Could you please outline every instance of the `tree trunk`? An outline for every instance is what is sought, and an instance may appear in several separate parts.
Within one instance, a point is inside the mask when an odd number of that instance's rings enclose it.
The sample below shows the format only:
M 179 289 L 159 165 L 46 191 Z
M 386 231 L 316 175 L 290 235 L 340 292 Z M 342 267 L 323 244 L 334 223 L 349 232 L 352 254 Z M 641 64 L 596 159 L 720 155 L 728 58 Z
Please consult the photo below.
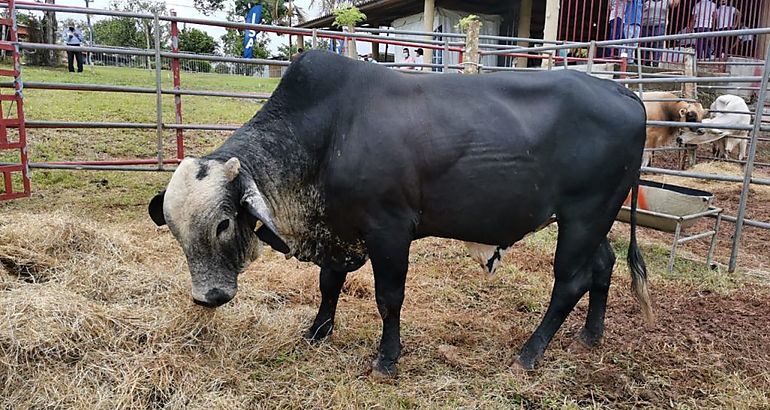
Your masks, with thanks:
M 44 27 L 44 39 L 47 44 L 56 44 L 56 38 L 57 24 L 55 12 L 48 11 L 44 13 L 45 22 Z M 59 62 L 57 56 L 57 52 L 54 50 L 47 50 L 47 64 L 51 66 L 56 66 Z M 45 0 L 45 4 L 55 4 L 55 0 Z
M 144 29 L 146 42 L 146 48 L 149 49 L 151 48 L 150 41 L 150 24 L 145 20 L 143 20 Z M 147 56 L 145 57 L 146 63 L 146 67 L 148 70 L 151 68 L 150 63 L 150 58 L 151 57 Z
M 479 43 L 480 25 L 482 24 L 478 21 L 471 21 L 468 27 L 466 35 L 466 44 L 463 56 L 464 74 L 478 74 L 480 71 L 479 62 L 480 64 Z

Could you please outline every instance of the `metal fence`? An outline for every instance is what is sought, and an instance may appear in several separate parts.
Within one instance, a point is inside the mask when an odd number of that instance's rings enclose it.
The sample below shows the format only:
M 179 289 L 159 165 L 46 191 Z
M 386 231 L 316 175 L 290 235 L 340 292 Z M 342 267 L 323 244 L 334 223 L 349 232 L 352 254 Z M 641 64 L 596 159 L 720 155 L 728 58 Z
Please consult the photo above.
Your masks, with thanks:
M 631 34 L 637 37 L 647 37 L 703 31 L 725 31 L 729 29 L 756 28 L 762 27 L 763 0 L 731 0 L 727 2 L 717 2 L 713 6 L 698 4 L 700 0 L 688 0 L 643 2 L 643 7 L 639 13 L 640 26 L 639 33 L 629 33 L 623 26 L 637 11 L 625 11 L 626 0 L 561 0 L 558 33 L 558 39 L 580 42 L 611 40 L 627 37 Z M 749 34 L 724 34 L 706 39 L 689 38 L 665 40 L 648 40 L 642 43 L 643 46 L 676 50 L 685 47 L 693 47 L 698 51 L 698 59 L 724 61 L 730 56 L 757 58 L 762 53 L 756 36 Z M 671 54 L 649 51 L 642 54 L 642 62 L 649 65 L 670 61 Z M 599 55 L 618 55 L 611 49 L 601 49 Z
M 22 83 L 20 65 L 12 82 L 0 83 L 0 87 L 13 87 L 20 98 L 22 88 L 151 94 L 156 96 L 156 121 L 151 123 L 35 121 L 20 121 L 16 124 L 8 123 L 7 128 L 111 128 L 156 130 L 157 136 L 157 157 L 151 159 L 30 163 L 23 160 L 23 168 L 140 171 L 168 171 L 185 156 L 185 130 L 213 130 L 224 131 L 237 129 L 239 125 L 205 124 L 190 124 L 183 121 L 182 96 L 189 95 L 267 100 L 268 94 L 194 90 L 182 88 L 182 73 L 195 62 L 215 63 L 229 67 L 261 67 L 280 70 L 289 65 L 289 61 L 251 59 L 183 53 L 178 50 L 178 23 L 215 26 L 238 29 L 255 29 L 265 32 L 310 37 L 314 48 L 320 39 L 346 42 L 353 40 L 404 47 L 418 47 L 444 53 L 458 53 L 460 64 L 425 64 L 388 63 L 384 65 L 397 69 L 422 69 L 421 74 L 432 75 L 461 71 L 468 65 L 477 66 L 479 72 L 578 69 L 594 75 L 604 76 L 635 88 L 644 100 L 645 87 L 654 84 L 671 84 L 712 89 L 741 90 L 756 94 L 756 110 L 752 111 L 753 125 L 745 127 L 662 121 L 648 121 L 649 126 L 718 128 L 749 131 L 749 152 L 745 164 L 743 177 L 658 168 L 643 168 L 641 172 L 738 183 L 743 184 L 737 216 L 724 216 L 725 221 L 733 221 L 736 227 L 729 265 L 729 271 L 735 270 L 742 232 L 745 225 L 770 229 L 770 222 L 746 219 L 747 197 L 751 184 L 770 185 L 770 180 L 753 177 L 758 143 L 768 141 L 760 136 L 760 131 L 770 131 L 770 127 L 762 126 L 770 67 L 770 49 L 764 61 L 721 62 L 727 65 L 746 65 L 758 68 L 754 75 L 738 76 L 697 76 L 698 54 L 693 49 L 671 50 L 640 45 L 657 42 L 695 41 L 726 36 L 750 35 L 757 37 L 770 35 L 770 28 L 662 35 L 644 38 L 578 42 L 548 41 L 537 39 L 493 36 L 482 36 L 494 43 L 480 44 L 480 54 L 507 57 L 505 66 L 485 66 L 472 61 L 463 61 L 466 50 L 464 34 L 411 32 L 364 28 L 355 33 L 285 27 L 105 10 L 65 7 L 34 3 L 16 4 L 12 0 L 0 6 L 9 7 L 13 19 L 17 9 L 50 11 L 152 19 L 156 32 L 154 49 L 130 49 L 111 47 L 74 47 L 13 41 L 0 44 L 0 49 L 15 50 L 15 57 L 23 50 L 66 50 L 86 52 L 127 61 L 137 59 L 155 70 L 155 84 L 141 87 L 88 84 L 69 84 L 45 82 Z M 631 71 L 629 61 L 636 56 L 638 62 L 645 51 L 678 53 L 685 63 L 668 72 L 650 72 L 643 70 L 640 63 Z M 175 102 L 175 121 L 171 124 L 162 122 L 162 95 L 173 95 Z M 176 135 L 176 155 L 170 158 L 164 157 L 163 130 L 173 130 Z M 161 23 L 170 25 L 172 50 L 162 50 L 159 34 Z M 161 85 L 161 70 L 170 70 L 173 76 L 173 87 L 164 89 Z M 515 59 L 540 61 L 540 67 L 514 66 Z M 571 57 L 562 50 L 586 48 L 586 57 Z M 381 34 L 409 34 L 410 39 L 399 39 Z M 617 55 L 605 56 L 599 50 L 621 50 Z M 413 39 L 419 35 L 426 39 Z M 524 42 L 530 46 L 518 46 Z

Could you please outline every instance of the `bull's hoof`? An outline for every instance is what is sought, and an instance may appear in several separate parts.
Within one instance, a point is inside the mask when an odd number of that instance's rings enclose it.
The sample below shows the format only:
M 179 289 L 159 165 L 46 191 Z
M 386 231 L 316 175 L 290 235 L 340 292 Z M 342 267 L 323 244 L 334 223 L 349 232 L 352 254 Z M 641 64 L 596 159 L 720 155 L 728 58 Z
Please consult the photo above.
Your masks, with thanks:
M 522 358 L 519 354 L 519 356 L 515 356 L 512 362 L 512 367 L 516 368 L 520 370 L 527 371 L 527 372 L 534 371 L 535 367 L 536 359 L 527 360 Z
M 312 342 L 319 342 L 331 335 L 333 332 L 333 321 L 327 321 L 319 325 L 314 324 L 304 333 L 303 337 L 308 340 Z
M 572 343 L 572 345 L 579 345 L 578 349 L 582 348 L 586 350 L 590 350 L 598 346 L 601 342 L 602 336 L 589 331 L 584 328 L 580 333 L 575 340 L 578 343 Z
M 396 363 L 384 364 L 379 359 L 375 359 L 372 363 L 372 370 L 370 376 L 373 380 L 380 382 L 387 382 L 395 380 L 397 376 L 397 367 Z

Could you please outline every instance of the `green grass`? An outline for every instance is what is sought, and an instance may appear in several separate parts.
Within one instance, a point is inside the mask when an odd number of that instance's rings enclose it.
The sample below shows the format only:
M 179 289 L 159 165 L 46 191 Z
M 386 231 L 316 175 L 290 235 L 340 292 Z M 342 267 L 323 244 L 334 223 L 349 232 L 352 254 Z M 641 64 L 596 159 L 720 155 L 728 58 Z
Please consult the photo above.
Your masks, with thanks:
M 37 82 L 49 82 L 83 84 L 99 84 L 155 88 L 155 71 L 143 69 L 118 67 L 105 67 L 95 66 L 92 73 L 91 67 L 86 66 L 83 73 L 70 73 L 64 68 L 54 68 L 22 67 L 22 77 L 24 81 Z M 181 72 L 181 89 L 212 90 L 247 92 L 272 92 L 278 82 L 277 78 L 265 79 L 245 76 L 227 75 L 212 73 L 195 73 Z M 173 82 L 171 71 L 167 70 L 161 70 L 162 88 L 167 89 L 172 88 Z
M 122 220 L 131 217 L 139 204 L 146 205 L 147 198 L 163 186 L 168 177 L 166 173 L 83 172 L 34 170 L 32 174 L 33 203 L 36 208 L 51 209 L 70 204 L 87 209 L 91 212 Z M 79 160 L 152 159 L 157 156 L 157 134 L 155 129 L 42 129 L 28 128 L 28 157 L 33 162 L 70 161 Z M 156 119 L 156 95 L 149 94 L 24 89 L 25 113 L 27 121 L 66 121 L 154 123 Z M 22 79 L 28 82 L 103 84 L 153 88 L 155 83 L 155 71 L 130 68 L 94 67 L 93 73 L 89 67 L 82 73 L 68 73 L 65 68 L 48 68 L 22 67 Z M 250 119 L 262 106 L 259 100 L 195 96 L 182 96 L 183 123 L 231 125 L 241 125 Z M 182 89 L 246 92 L 272 92 L 279 80 L 241 76 L 182 72 Z M 202 155 L 216 148 L 231 133 L 214 131 L 184 131 L 186 155 Z M 163 131 L 164 154 L 168 159 L 176 156 L 176 132 Z M 163 122 L 176 123 L 173 96 L 165 95 L 162 100 Z M 17 152 L 0 152 L 0 161 L 18 162 L 19 157 Z M 171 72 L 163 70 L 162 74 L 163 88 L 172 88 Z M 0 205 L 0 207 L 13 208 L 26 201 L 17 201 Z M 2 106 L 6 116 L 11 110 L 7 103 Z

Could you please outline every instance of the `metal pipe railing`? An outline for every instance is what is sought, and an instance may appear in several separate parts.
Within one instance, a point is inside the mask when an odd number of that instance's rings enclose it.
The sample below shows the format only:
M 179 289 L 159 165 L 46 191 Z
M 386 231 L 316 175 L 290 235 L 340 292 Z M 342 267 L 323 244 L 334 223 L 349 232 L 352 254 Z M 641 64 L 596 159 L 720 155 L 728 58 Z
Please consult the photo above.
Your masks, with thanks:
M 662 168 L 650 167 L 642 167 L 640 172 L 644 173 L 666 175 L 697 179 L 727 182 L 743 182 L 744 179 L 741 177 L 709 173 L 701 173 L 695 172 L 674 170 Z M 759 185 L 770 186 L 770 179 L 766 179 L 751 177 L 751 183 Z
M 749 147 L 747 162 L 744 168 L 744 177 L 736 223 L 736 227 L 733 239 L 733 244 L 728 269 L 731 273 L 735 271 L 737 264 L 737 255 L 739 250 L 742 231 L 746 213 L 748 194 L 752 180 L 752 175 L 756 158 L 758 140 L 761 127 L 761 121 L 754 121 Z M 770 45 L 768 45 L 766 52 L 765 63 L 757 103 L 757 117 L 761 119 L 764 114 L 765 104 L 767 97 L 768 77 L 770 73 Z
M 596 42 L 597 47 L 607 48 L 607 46 L 623 46 L 623 48 L 636 48 L 630 44 L 636 44 L 648 42 L 668 41 L 729 36 L 770 34 L 770 27 L 762 28 L 734 30 L 727 30 L 723 31 L 679 34 L 632 38 L 634 39 L 604 40 Z M 591 42 L 577 42 L 568 44 L 560 45 L 532 47 L 514 47 L 507 50 L 500 50 L 483 52 L 483 54 L 502 54 L 506 52 L 519 52 L 526 51 L 530 52 L 549 51 L 559 50 L 573 48 L 584 48 L 589 46 Z
M 24 89 L 38 89 L 68 91 L 118 92 L 145 94 L 156 94 L 156 88 L 125 86 L 120 86 L 96 84 L 60 83 L 24 82 Z M 161 89 L 162 94 L 173 95 L 206 96 L 266 100 L 270 98 L 270 94 L 264 93 L 243 93 L 223 91 L 190 90 L 186 89 Z M 0 88 L 13 88 L 14 84 L 11 82 L 0 82 Z
M 162 99 L 161 54 L 160 39 L 160 25 L 157 12 L 156 14 L 155 12 L 153 21 L 154 25 L 154 34 L 155 48 L 154 52 L 156 96 L 156 121 L 157 149 L 158 169 L 163 171 L 164 161 L 164 155 L 163 150 L 164 146 L 163 139 L 163 128 Z

